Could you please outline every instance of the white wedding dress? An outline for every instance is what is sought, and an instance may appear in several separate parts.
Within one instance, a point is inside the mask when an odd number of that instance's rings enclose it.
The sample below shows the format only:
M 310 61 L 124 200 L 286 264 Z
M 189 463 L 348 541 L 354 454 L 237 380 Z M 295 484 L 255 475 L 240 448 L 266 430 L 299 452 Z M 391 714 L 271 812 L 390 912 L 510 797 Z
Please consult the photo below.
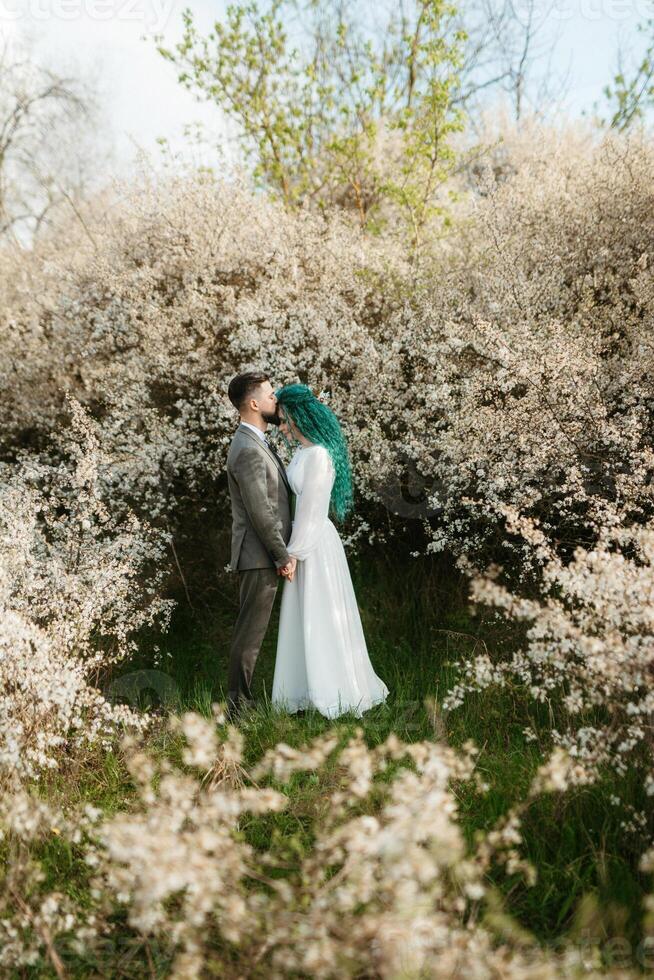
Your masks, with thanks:
M 326 716 L 332 718 L 349 710 L 359 716 L 371 707 L 384 701 L 389 693 L 387 686 L 375 673 L 369 658 L 355 595 L 344 549 L 338 531 L 327 515 L 335 471 L 330 455 L 322 445 L 298 448 L 287 469 L 287 477 L 296 497 L 296 510 L 287 551 L 298 558 L 294 581 L 284 580 L 271 703 L 292 712 L 313 706 Z

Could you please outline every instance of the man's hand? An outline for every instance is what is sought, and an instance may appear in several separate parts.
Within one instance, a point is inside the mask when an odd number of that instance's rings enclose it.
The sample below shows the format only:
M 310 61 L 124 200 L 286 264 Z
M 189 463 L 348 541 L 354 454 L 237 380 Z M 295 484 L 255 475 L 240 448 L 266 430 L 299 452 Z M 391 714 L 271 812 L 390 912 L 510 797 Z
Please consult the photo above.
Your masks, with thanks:
M 293 580 L 297 564 L 297 560 L 295 557 L 291 556 L 288 564 L 278 569 L 278 574 L 288 578 L 289 582 Z

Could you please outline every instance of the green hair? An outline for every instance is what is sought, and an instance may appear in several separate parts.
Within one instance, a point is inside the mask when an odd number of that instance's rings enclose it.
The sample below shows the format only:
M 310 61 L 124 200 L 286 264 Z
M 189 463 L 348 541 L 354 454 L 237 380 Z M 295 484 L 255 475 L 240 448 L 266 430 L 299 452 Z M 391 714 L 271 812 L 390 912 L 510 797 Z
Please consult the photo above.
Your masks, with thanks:
M 335 478 L 331 493 L 330 502 L 332 514 L 341 522 L 353 508 L 353 487 L 351 467 L 346 439 L 336 416 L 330 408 L 316 397 L 308 386 L 301 384 L 290 384 L 280 388 L 275 392 L 277 400 L 302 434 L 312 442 L 327 449 L 335 469 Z

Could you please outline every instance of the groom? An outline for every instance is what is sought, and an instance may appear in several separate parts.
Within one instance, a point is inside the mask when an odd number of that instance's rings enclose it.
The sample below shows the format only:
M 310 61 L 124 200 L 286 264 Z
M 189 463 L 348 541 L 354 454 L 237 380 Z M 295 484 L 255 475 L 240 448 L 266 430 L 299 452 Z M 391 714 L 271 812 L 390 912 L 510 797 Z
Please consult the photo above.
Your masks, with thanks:
M 227 706 L 229 719 L 233 721 L 244 705 L 255 705 L 251 690 L 251 679 L 269 621 L 280 575 L 294 577 L 296 562 L 285 549 L 291 535 L 291 489 L 281 460 L 266 438 L 268 423 L 279 424 L 277 402 L 271 382 L 265 374 L 252 372 L 235 376 L 228 386 L 228 397 L 239 413 L 240 423 L 233 437 L 227 458 L 227 472 L 232 511 L 231 569 L 239 576 L 240 608 L 232 638 L 229 664 Z

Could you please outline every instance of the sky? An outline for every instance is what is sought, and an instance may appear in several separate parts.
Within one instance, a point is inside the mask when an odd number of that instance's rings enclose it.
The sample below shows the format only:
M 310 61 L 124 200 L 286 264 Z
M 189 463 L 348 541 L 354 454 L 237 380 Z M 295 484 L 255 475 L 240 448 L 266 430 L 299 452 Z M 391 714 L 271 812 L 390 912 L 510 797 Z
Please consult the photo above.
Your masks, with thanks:
M 32 40 L 35 52 L 53 68 L 97 78 L 105 111 L 106 125 L 115 148 L 113 159 L 107 158 L 107 167 L 123 173 L 129 170 L 138 147 L 150 154 L 154 165 L 163 160 L 158 140 L 167 139 L 171 153 L 198 158 L 184 134 L 185 124 L 202 123 L 208 131 L 218 133 L 225 124 L 216 105 L 199 102 L 176 81 L 176 68 L 157 53 L 153 35 L 162 34 L 169 45 L 182 36 L 182 10 L 191 7 L 198 27 L 206 32 L 225 9 L 225 3 L 208 0 L 0 0 L 0 35 L 11 40 L 28 35 Z M 615 66 L 618 42 L 630 49 L 634 58 L 644 50 L 644 40 L 635 30 L 652 12 L 651 0 L 556 0 L 556 5 L 547 17 L 544 32 L 556 32 L 559 38 L 551 67 L 559 76 L 569 72 L 570 88 L 562 110 L 574 118 L 597 101 Z M 519 11 L 521 0 L 514 0 Z

